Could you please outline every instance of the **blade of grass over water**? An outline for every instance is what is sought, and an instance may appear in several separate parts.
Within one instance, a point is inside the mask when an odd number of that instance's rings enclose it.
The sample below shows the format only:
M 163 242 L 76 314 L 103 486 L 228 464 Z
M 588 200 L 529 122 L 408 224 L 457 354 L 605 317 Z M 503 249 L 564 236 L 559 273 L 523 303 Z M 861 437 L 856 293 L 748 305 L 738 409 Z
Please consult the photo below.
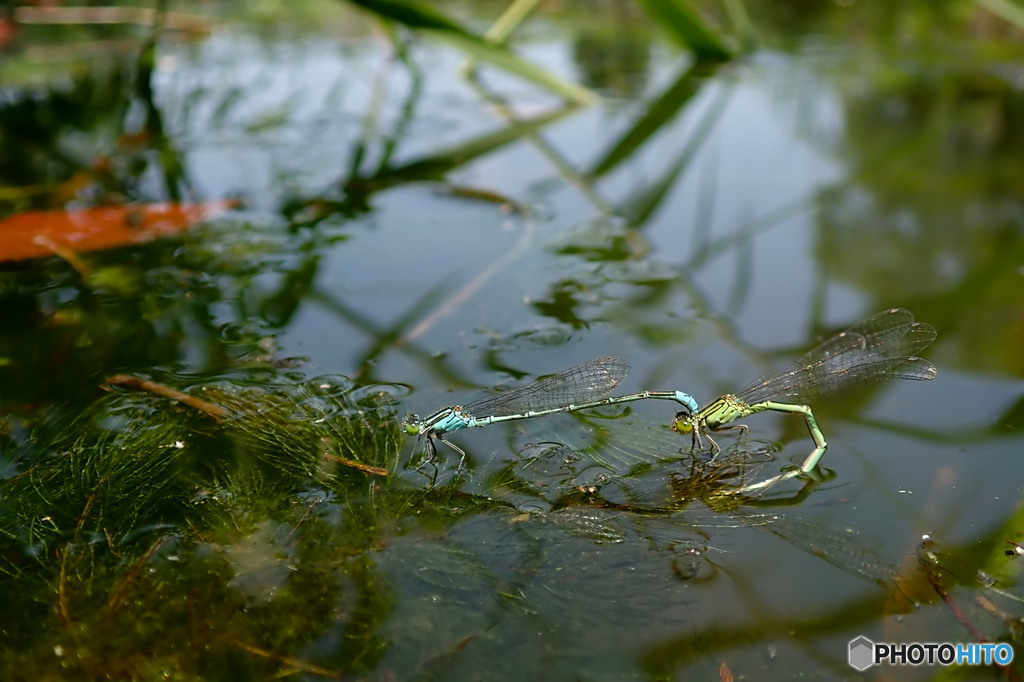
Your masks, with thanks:
M 539 4 L 539 0 L 515 0 L 511 4 L 485 35 L 486 40 L 495 44 L 503 44 L 511 33 Z
M 723 0 L 724 7 L 730 18 L 741 43 L 743 48 L 744 52 L 751 52 L 757 47 L 758 41 L 757 32 L 743 3 L 742 0 Z
M 689 5 L 682 0 L 640 0 L 640 4 L 644 6 L 648 13 L 669 31 L 670 35 L 682 46 L 693 51 L 699 60 L 712 61 L 726 61 L 733 57 L 732 52 L 727 48 L 721 35 L 707 25 Z
M 470 56 L 490 63 L 510 73 L 541 86 L 550 91 L 579 104 L 589 104 L 595 100 L 595 95 L 586 88 L 565 80 L 519 57 L 505 47 L 493 43 L 469 31 L 456 22 L 427 4 L 415 2 L 397 2 L 393 0 L 348 0 L 353 4 L 363 8 L 383 19 L 398 22 L 412 29 L 420 30 L 438 39 L 451 43 Z

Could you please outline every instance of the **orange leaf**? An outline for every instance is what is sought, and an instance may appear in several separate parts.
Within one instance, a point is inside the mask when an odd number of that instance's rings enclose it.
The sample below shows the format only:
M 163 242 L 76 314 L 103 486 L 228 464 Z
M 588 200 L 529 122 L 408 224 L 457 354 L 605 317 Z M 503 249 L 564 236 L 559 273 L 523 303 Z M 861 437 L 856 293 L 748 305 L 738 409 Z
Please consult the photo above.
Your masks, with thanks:
M 173 234 L 238 205 L 238 201 L 215 201 L 198 204 L 139 204 L 110 207 L 99 207 L 61 211 L 33 211 L 17 214 L 0 221 L 0 261 L 15 261 L 52 256 L 56 253 L 105 250 L 145 242 Z

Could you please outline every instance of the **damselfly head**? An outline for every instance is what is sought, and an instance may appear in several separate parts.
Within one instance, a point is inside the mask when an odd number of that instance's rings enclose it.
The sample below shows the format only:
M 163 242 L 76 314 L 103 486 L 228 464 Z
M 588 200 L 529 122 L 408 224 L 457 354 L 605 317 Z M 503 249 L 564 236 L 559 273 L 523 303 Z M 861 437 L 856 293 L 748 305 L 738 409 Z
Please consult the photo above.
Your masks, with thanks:
M 405 433 L 411 435 L 416 435 L 420 434 L 423 426 L 421 419 L 416 413 L 409 413 L 403 418 L 402 427 Z
M 687 412 L 678 412 L 675 417 L 671 426 L 672 430 L 678 433 L 685 434 L 691 433 L 694 429 L 693 421 L 690 414 Z

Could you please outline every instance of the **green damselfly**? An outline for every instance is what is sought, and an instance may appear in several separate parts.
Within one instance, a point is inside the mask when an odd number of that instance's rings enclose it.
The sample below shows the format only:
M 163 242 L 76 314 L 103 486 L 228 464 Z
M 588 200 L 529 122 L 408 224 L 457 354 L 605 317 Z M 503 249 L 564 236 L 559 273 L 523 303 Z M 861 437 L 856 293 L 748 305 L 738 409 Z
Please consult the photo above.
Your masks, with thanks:
M 746 425 L 731 425 L 737 420 L 764 411 L 772 411 L 802 414 L 816 447 L 797 470 L 787 472 L 763 482 L 744 487 L 742 491 L 762 489 L 798 475 L 809 473 L 816 467 L 827 448 L 827 443 L 807 402 L 836 392 L 853 385 L 897 379 L 930 380 L 936 376 L 937 369 L 928 361 L 913 355 L 928 346 L 937 336 L 936 329 L 925 323 L 915 322 L 912 313 L 903 309 L 893 308 L 875 315 L 824 342 L 781 371 L 762 377 L 736 393 L 721 396 L 699 410 L 678 413 L 672 424 L 673 431 L 691 435 L 694 449 L 703 448 L 702 437 L 707 439 L 715 456 L 721 450 L 709 433 L 733 429 L 747 433 Z

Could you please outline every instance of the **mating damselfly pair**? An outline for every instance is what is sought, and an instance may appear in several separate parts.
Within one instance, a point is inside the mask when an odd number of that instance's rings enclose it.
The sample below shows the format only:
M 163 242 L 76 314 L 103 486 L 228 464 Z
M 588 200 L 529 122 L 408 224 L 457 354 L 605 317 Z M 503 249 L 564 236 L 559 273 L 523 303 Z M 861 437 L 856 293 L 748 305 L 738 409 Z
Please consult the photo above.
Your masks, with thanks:
M 423 419 L 414 414 L 407 415 L 402 423 L 406 433 L 425 438 L 432 455 L 437 453 L 433 440 L 440 441 L 465 457 L 465 452 L 442 436 L 447 433 L 461 429 L 486 426 L 490 424 L 560 413 L 573 412 L 600 406 L 625 403 L 648 399 L 662 399 L 673 400 L 692 412 L 697 410 L 697 403 L 690 395 L 677 391 L 647 391 L 619 397 L 604 397 L 629 374 L 630 364 L 621 358 L 607 356 L 543 377 L 530 384 L 482 398 L 462 406 L 456 405 L 442 409 Z
M 431 454 L 437 453 L 433 440 L 441 441 L 465 457 L 465 452 L 442 436 L 453 431 L 508 421 L 650 399 L 671 400 L 682 406 L 673 419 L 672 430 L 691 435 L 693 450 L 701 449 L 706 438 L 715 456 L 721 450 L 709 433 L 733 429 L 747 433 L 748 427 L 733 422 L 764 410 L 802 414 L 816 447 L 799 468 L 760 483 L 744 487 L 743 491 L 761 489 L 815 469 L 828 446 L 810 407 L 804 404 L 854 385 L 898 379 L 929 380 L 937 376 L 935 366 L 914 354 L 928 346 L 937 337 L 934 327 L 916 321 L 908 310 L 895 308 L 876 314 L 817 346 L 786 368 L 761 378 L 736 393 L 721 396 L 701 408 L 690 395 L 681 391 L 648 391 L 617 397 L 605 396 L 628 375 L 630 364 L 619 358 L 605 356 L 540 379 L 528 385 L 487 396 L 463 406 L 450 406 L 422 419 L 412 413 L 402 422 L 406 433 L 426 438 Z

